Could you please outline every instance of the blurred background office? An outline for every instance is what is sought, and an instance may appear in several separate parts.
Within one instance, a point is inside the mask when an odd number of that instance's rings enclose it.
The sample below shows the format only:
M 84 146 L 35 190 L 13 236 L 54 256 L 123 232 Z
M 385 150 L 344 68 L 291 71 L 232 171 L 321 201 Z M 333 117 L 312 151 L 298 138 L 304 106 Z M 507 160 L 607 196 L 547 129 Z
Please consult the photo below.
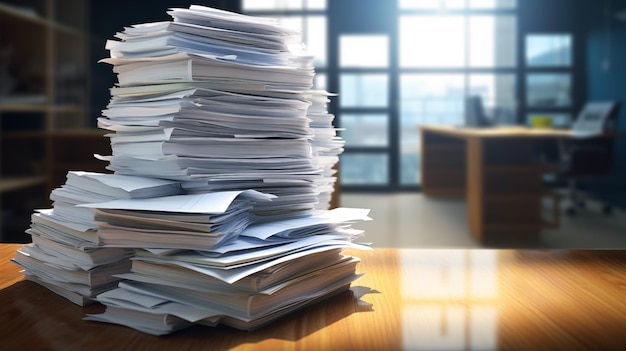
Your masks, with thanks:
M 420 125 L 463 125 L 467 96 L 479 96 L 490 119 L 500 125 L 529 125 L 534 115 L 551 116 L 552 128 L 569 128 L 584 105 L 590 101 L 626 101 L 626 0 L 338 0 L 223 0 L 193 2 L 247 14 L 279 18 L 284 24 L 301 29 L 307 51 L 315 56 L 316 88 L 339 93 L 328 105 L 347 145 L 340 161 L 339 180 L 342 206 L 371 207 L 373 220 L 366 229 L 366 236 L 378 246 L 475 247 L 483 246 L 467 233 L 466 205 L 462 199 L 429 199 L 420 193 Z M 2 121 L 2 179 L 39 175 L 39 182 L 2 186 L 2 238 L 6 241 L 19 240 L 33 208 L 47 205 L 47 192 L 62 181 L 68 167 L 97 167 L 77 156 L 80 162 L 65 159 L 61 165 L 57 153 L 73 155 L 68 151 L 69 129 L 95 129 L 96 119 L 109 100 L 108 90 L 116 81 L 110 66 L 96 62 L 108 55 L 103 44 L 128 24 L 167 20 L 166 8 L 189 6 L 189 1 L 144 0 L 131 2 L 118 0 L 84 2 L 77 0 L 0 1 L 0 117 Z M 613 165 L 610 174 L 581 183 L 582 188 L 615 208 L 609 217 L 591 207 L 575 217 L 564 217 L 559 230 L 546 230 L 539 242 L 504 240 L 499 246 L 626 248 L 626 219 L 622 211 L 626 203 L 626 138 L 615 138 Z M 101 136 L 83 135 L 78 144 L 102 149 Z M 617 131 L 626 131 L 626 107 L 617 115 Z M 78 107 L 78 112 L 65 111 L 62 96 Z M 46 101 L 12 101 L 18 95 Z M 547 177 L 546 186 L 563 186 Z M 30 69 L 19 64 L 42 67 L 46 69 Z M 24 76 L 30 77 L 30 86 L 25 85 Z M 57 78 L 50 82 L 45 79 L 52 74 Z M 29 45 L 30 36 L 39 38 Z M 44 27 L 53 22 L 52 31 Z

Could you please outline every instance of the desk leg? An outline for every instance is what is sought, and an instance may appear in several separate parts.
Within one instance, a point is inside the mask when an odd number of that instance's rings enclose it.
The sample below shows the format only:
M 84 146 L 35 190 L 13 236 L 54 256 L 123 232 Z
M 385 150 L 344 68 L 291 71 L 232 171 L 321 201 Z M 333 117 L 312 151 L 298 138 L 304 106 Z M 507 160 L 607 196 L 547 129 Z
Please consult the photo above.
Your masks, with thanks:
M 469 228 L 470 232 L 478 241 L 482 242 L 484 238 L 483 234 L 485 230 L 484 219 L 484 151 L 484 144 L 482 138 L 468 138 L 466 146 L 466 155 L 467 159 L 466 176 L 467 181 L 466 184 L 467 189 L 466 193 L 467 211 Z

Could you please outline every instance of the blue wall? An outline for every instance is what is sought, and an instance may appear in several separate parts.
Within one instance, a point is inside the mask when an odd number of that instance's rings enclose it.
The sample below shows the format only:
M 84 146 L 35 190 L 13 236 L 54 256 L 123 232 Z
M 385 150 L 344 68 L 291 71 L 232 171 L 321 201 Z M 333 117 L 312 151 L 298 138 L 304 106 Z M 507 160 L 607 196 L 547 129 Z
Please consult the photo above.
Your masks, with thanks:
M 618 130 L 626 134 L 626 22 L 620 22 L 615 17 L 615 13 L 619 10 L 626 10 L 626 0 L 607 0 L 605 1 L 582 1 L 585 7 L 586 27 L 586 100 L 618 100 L 621 104 L 621 109 L 618 118 Z M 595 180 L 589 184 L 591 189 L 601 197 L 620 207 L 626 207 L 626 138 L 618 138 L 616 142 L 616 148 L 614 170 L 609 176 L 601 179 Z M 607 23 L 606 8 L 608 4 L 610 15 Z

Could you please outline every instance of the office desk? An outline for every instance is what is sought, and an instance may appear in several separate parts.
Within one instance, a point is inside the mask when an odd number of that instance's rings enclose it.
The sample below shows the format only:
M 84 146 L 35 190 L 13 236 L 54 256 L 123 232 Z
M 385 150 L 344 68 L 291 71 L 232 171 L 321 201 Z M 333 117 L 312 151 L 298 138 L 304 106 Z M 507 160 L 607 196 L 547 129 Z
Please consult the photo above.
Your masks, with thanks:
M 258 330 L 249 332 L 222 327 L 213 328 L 198 326 L 164 337 L 150 336 L 125 327 L 81 320 L 84 314 L 103 310 L 102 306 L 79 307 L 35 284 L 21 279 L 16 266 L 8 262 L 19 245 L 0 245 L 0 339 L 3 350 L 263 350 L 457 350 L 466 349 L 489 350 L 532 350 L 619 349 L 626 344 L 626 251 L 570 251 L 378 249 L 368 252 L 350 252 L 362 258 L 357 270 L 367 273 L 353 284 L 370 287 L 380 292 L 364 295 L 359 301 L 350 291 L 337 295 Z
M 484 242 L 502 235 L 521 235 L 535 239 L 542 229 L 559 227 L 558 195 L 545 191 L 542 182 L 543 173 L 557 170 L 557 165 L 541 164 L 536 161 L 535 148 L 539 141 L 562 138 L 571 138 L 573 133 L 567 130 L 545 129 L 532 129 L 523 127 L 481 128 L 463 128 L 448 126 L 421 126 L 421 189 L 426 196 L 465 196 L 467 202 L 469 231 L 477 240 Z M 542 214 L 542 200 L 545 196 L 553 200 L 553 211 L 548 215 Z

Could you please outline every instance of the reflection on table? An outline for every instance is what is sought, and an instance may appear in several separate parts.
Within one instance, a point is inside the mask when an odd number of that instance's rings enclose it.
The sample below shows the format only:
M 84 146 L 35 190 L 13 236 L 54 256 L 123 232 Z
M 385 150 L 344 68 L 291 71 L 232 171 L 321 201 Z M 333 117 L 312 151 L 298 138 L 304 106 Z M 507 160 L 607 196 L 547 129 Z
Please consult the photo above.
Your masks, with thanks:
M 0 336 L 4 349 L 39 349 L 88 350 L 112 349 L 155 350 L 162 349 L 235 350 L 468 350 L 621 349 L 626 342 L 626 251 L 579 251 L 376 249 L 370 252 L 352 251 L 348 253 L 362 258 L 357 270 L 367 273 L 354 284 L 356 292 L 362 286 L 378 291 L 361 296 L 350 291 L 335 296 L 250 333 L 225 327 L 213 328 L 198 326 L 164 337 L 155 337 L 121 326 L 82 321 L 84 314 L 101 311 L 103 307 L 98 305 L 81 308 L 33 283 L 21 280 L 18 267 L 8 262 L 19 245 L 0 245 Z

